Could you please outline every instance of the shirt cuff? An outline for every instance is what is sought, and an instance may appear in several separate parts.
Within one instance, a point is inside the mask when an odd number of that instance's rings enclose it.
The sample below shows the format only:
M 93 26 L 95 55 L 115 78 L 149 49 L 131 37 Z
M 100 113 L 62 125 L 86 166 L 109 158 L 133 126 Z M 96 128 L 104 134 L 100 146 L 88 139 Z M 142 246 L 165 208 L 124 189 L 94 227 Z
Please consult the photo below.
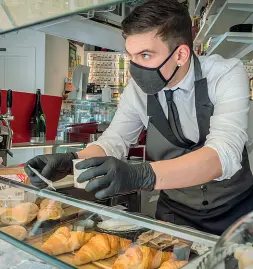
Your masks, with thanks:
M 234 174 L 242 168 L 241 164 L 242 163 L 238 162 L 238 158 L 228 145 L 228 147 L 226 147 L 212 143 L 209 143 L 204 146 L 211 148 L 216 151 L 219 157 L 221 163 L 222 169 L 222 176 L 216 179 L 213 180 L 218 181 L 222 181 L 226 179 L 230 179 Z

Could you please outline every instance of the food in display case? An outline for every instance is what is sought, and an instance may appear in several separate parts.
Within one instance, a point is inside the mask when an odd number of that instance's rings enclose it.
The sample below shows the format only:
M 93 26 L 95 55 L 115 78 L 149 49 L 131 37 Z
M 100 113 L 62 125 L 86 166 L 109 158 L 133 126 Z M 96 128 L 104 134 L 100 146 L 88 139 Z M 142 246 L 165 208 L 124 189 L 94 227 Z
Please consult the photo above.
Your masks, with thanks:
M 186 265 L 187 263 L 187 261 L 165 261 L 161 266 L 159 269 L 177 269 L 182 267 Z
M 64 215 L 64 211 L 62 208 L 62 203 L 52 200 L 48 199 L 44 199 L 41 203 L 40 205 L 40 209 L 38 213 L 37 217 L 39 221 L 50 220 L 55 220 L 59 219 Z
M 98 234 L 91 238 L 89 242 L 82 247 L 75 255 L 74 262 L 75 265 L 79 265 L 86 264 L 96 261 L 105 259 L 110 258 L 120 253 L 120 251 L 124 251 L 125 250 L 129 247 L 132 242 L 129 240 L 116 236 L 105 234 Z
M 188 262 L 191 258 L 197 256 L 190 251 L 192 242 L 187 240 L 170 235 L 169 228 L 167 233 L 163 233 L 153 230 L 141 225 L 145 219 L 140 213 L 129 214 L 129 217 L 124 219 L 118 218 L 125 211 L 83 201 L 75 200 L 75 206 L 71 205 L 73 199 L 54 191 L 33 189 L 37 196 L 28 195 L 29 191 L 24 183 L 25 200 L 18 204 L 15 203 L 2 201 L 2 205 L 8 205 L 3 212 L 1 219 L 4 220 L 1 225 L 0 231 L 9 235 L 19 240 L 24 244 L 48 254 L 54 265 L 54 261 L 63 262 L 79 269 L 97 269 L 101 268 L 122 269 L 169 269 L 180 268 Z M 137 223 L 133 220 L 139 216 L 141 222 Z M 81 205 L 86 203 L 89 204 L 89 210 Z M 111 212 L 117 213 L 114 217 L 110 216 Z M 47 194 L 47 198 L 42 197 L 44 192 Z M 81 208 L 77 207 L 79 202 Z M 109 215 L 104 213 L 108 211 Z M 131 222 L 131 215 L 133 219 Z
M 63 227 L 58 228 L 53 235 L 49 237 L 49 239 L 45 241 L 41 247 L 41 250 L 46 253 L 50 255 L 56 256 L 62 254 L 72 252 L 79 249 L 86 243 L 95 235 L 91 233 L 79 232 L 70 231 L 69 227 L 67 227 L 63 226 Z
M 154 269 L 160 267 L 162 263 L 169 260 L 173 261 L 176 260 L 176 256 L 173 253 L 160 251 L 153 248 L 145 247 L 147 246 L 137 246 L 139 245 L 128 248 L 125 252 L 126 253 L 121 254 L 115 262 L 112 267 L 112 269 L 130 269 L 134 268 L 139 269 Z
M 248 269 L 253 268 L 253 247 L 248 246 L 250 247 L 244 246 L 246 247 L 239 247 L 235 250 L 234 255 L 235 259 L 239 260 L 238 261 L 238 263 L 239 269 Z
M 29 223 L 35 219 L 36 218 L 39 211 L 39 209 L 37 205 L 36 204 L 27 202 L 28 203 L 21 203 L 12 208 L 7 208 L 0 218 L 1 219 L 1 223 L 8 225 L 25 225 Z
M 11 225 L 9 226 L 8 226 L 0 228 L 0 231 L 5 233 L 21 241 L 23 241 L 27 236 L 27 231 L 23 226 L 15 225 Z

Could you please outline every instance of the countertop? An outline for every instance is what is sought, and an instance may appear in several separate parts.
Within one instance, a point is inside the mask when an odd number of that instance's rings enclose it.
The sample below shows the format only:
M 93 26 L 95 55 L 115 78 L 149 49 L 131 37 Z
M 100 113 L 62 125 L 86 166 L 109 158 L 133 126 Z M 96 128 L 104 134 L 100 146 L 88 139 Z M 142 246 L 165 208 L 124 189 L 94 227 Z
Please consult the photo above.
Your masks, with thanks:
M 71 142 L 57 141 L 51 140 L 53 141 L 47 141 L 44 143 L 32 143 L 28 142 L 22 143 L 13 143 L 12 148 L 13 149 L 31 148 L 38 148 L 55 147 L 73 146 L 82 146 L 85 144 L 81 142 Z

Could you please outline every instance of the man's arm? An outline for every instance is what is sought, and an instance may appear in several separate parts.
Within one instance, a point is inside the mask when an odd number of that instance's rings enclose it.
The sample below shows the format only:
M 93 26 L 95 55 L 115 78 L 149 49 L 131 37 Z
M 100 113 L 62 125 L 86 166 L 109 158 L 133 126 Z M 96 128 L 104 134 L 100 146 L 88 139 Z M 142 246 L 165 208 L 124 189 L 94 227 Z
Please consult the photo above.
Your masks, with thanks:
M 87 159 L 95 157 L 102 157 L 106 156 L 106 154 L 102 147 L 101 147 L 97 145 L 92 145 L 88 147 L 77 153 L 79 159 Z
M 211 119 L 210 126 L 210 133 L 203 148 L 196 151 L 173 160 L 154 162 L 151 165 L 156 175 L 156 184 L 155 189 L 170 189 L 188 187 L 203 184 L 216 179 L 218 180 L 229 179 L 241 168 L 242 154 L 243 149 L 248 138 L 246 133 L 248 121 L 249 99 L 249 84 L 247 75 L 242 66 L 238 64 L 228 73 L 219 80 L 216 86 L 216 98 L 214 106 L 214 113 Z
M 136 104 L 136 94 L 133 83 L 130 81 L 129 85 L 125 89 L 120 101 L 117 111 L 113 120 L 108 128 L 99 139 L 95 142 L 90 144 L 83 150 L 77 153 L 80 159 L 86 159 L 94 157 L 112 156 L 120 159 L 128 155 L 128 153 L 130 146 L 136 144 L 138 140 L 140 134 L 143 128 L 143 124 L 135 108 Z
M 216 151 L 207 147 L 205 147 L 196 151 L 183 156 L 176 159 L 165 161 L 155 162 L 151 164 L 152 167 L 156 175 L 156 182 L 155 189 L 158 190 L 182 188 L 194 186 L 206 183 L 222 175 L 222 169 L 219 157 Z

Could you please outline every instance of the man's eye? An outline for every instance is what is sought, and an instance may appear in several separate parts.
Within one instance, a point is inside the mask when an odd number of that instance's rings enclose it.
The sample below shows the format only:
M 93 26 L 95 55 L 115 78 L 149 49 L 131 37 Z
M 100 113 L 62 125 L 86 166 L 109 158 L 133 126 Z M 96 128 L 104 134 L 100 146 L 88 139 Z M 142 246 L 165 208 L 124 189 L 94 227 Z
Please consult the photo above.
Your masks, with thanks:
M 142 54 L 142 58 L 145 59 L 150 59 L 150 55 L 148 54 Z

